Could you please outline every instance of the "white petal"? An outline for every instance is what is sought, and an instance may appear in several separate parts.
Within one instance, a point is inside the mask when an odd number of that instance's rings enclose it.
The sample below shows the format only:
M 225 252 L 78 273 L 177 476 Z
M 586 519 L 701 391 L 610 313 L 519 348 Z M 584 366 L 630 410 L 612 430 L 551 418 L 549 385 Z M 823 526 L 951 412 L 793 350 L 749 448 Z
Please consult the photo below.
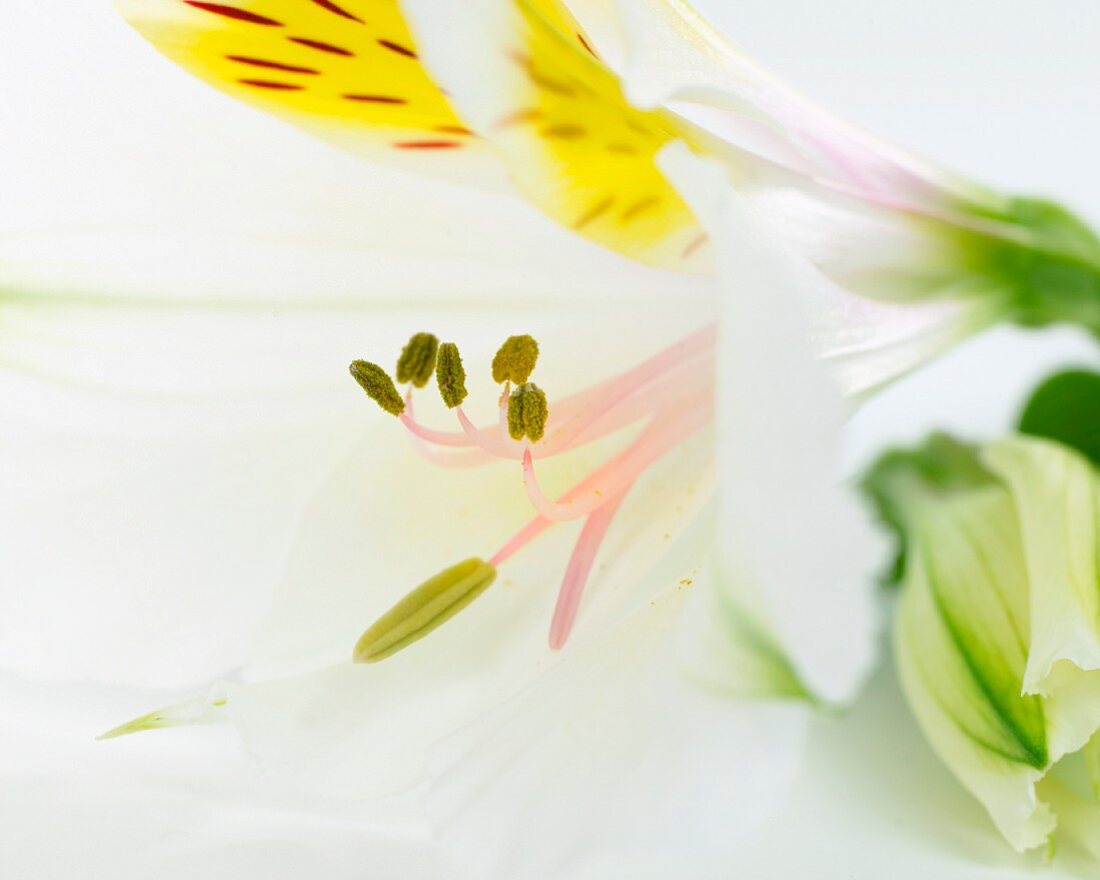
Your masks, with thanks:
M 811 347 L 813 321 L 835 289 L 769 237 L 744 203 L 706 166 L 686 153 L 667 153 L 665 165 L 692 202 L 718 244 L 724 290 L 722 355 L 720 365 L 719 461 L 723 509 L 719 536 L 722 583 L 744 604 L 763 603 L 762 617 L 810 691 L 829 701 L 852 698 L 874 659 L 877 623 L 872 574 L 880 563 L 880 543 L 856 497 L 840 482 L 839 457 L 843 426 L 848 410 L 836 381 Z
M 846 395 L 863 395 L 918 367 L 962 339 L 991 324 L 996 319 L 998 300 L 969 294 L 921 301 L 888 302 L 857 295 L 830 280 L 776 233 L 771 216 L 762 217 L 753 210 L 754 203 L 745 202 L 742 211 L 751 215 L 751 223 L 734 224 L 728 217 L 731 205 L 741 200 L 716 164 L 696 159 L 681 145 L 673 145 L 664 151 L 660 163 L 706 225 L 721 256 L 720 280 L 727 300 L 742 295 L 735 274 L 742 249 L 761 248 L 772 266 L 764 290 L 792 287 L 806 317 L 806 331 L 815 355 L 833 366 L 836 380 Z
M 300 509 L 300 521 L 270 615 L 253 650 L 248 676 L 255 684 L 229 686 L 227 710 L 253 752 L 282 784 L 356 801 L 412 786 L 422 777 L 427 747 L 513 694 L 561 658 L 546 645 L 551 609 L 579 523 L 559 525 L 504 565 L 496 585 L 464 613 L 425 642 L 376 666 L 340 665 L 365 627 L 417 582 L 472 553 L 487 556 L 533 516 L 516 461 L 465 470 L 440 469 L 418 458 L 397 424 L 356 445 Z M 657 464 L 631 492 L 610 532 L 586 594 L 574 639 L 592 639 L 669 584 L 690 574 L 690 562 L 681 562 L 659 582 L 645 579 L 708 500 L 713 441 L 705 432 Z M 567 393 L 582 376 L 587 381 L 650 350 L 679 324 L 694 325 L 693 316 L 682 310 L 635 322 L 632 334 L 616 337 L 600 319 L 578 325 L 575 315 L 527 316 L 522 326 L 543 341 L 539 369 L 548 387 Z M 494 346 L 515 324 L 515 316 L 473 313 L 439 328 L 446 338 L 473 338 L 474 344 L 464 350 L 471 377 L 485 370 Z M 547 484 L 565 486 L 623 444 L 622 437 L 544 462 Z M 486 394 L 471 380 L 470 412 L 495 412 L 495 390 Z M 702 529 L 690 561 L 701 559 L 709 530 Z M 386 335 L 386 322 L 377 322 L 372 332 Z
M 1039 851 L 1022 857 L 1007 847 L 981 808 L 942 765 L 922 737 L 898 689 L 894 671 L 886 663 L 851 712 L 840 717 L 816 716 L 810 729 L 808 757 L 793 793 L 781 811 L 737 858 L 738 873 L 756 880 L 785 880 L 792 877 L 888 877 L 892 880 L 978 880 L 1025 880 L 1039 876 L 1053 880 L 1087 877 L 1095 873 L 1095 861 L 1073 840 L 1059 834 L 1053 864 Z
M 767 139 L 743 145 L 753 149 L 766 142 L 765 151 L 786 164 L 798 163 L 818 178 L 829 179 L 869 193 L 892 193 L 926 204 L 943 204 L 950 189 L 971 197 L 977 190 L 876 141 L 825 112 L 739 52 L 684 0 L 585 0 L 571 5 L 601 51 L 605 50 L 625 82 L 629 98 L 642 107 L 666 105 L 710 129 L 719 124 L 718 133 L 728 135 L 736 128 L 735 141 L 748 120 L 756 137 Z
M 692 689 L 677 675 L 671 643 L 685 594 L 673 590 L 644 607 L 607 639 L 578 651 L 516 698 L 442 744 L 436 757 L 445 771 L 428 796 L 450 858 L 450 877 L 521 880 L 550 876 L 573 879 L 607 877 L 720 877 L 787 797 L 791 778 L 799 764 L 808 710 L 803 706 L 736 703 Z
M 94 740 L 94 732 L 146 701 L 168 702 L 176 695 L 114 688 L 31 684 L 5 674 L 0 677 L 0 701 L 4 706 L 4 724 L 0 729 L 0 782 L 5 794 L 0 806 L 0 863 L 5 875 L 28 880 L 50 880 L 59 876 L 183 880 L 193 877 L 298 880 L 322 868 L 330 880 L 362 878 L 364 864 L 405 880 L 437 879 L 434 846 L 422 829 L 402 823 L 396 810 L 385 822 L 349 822 L 346 816 L 320 812 L 307 803 L 280 801 L 269 792 L 229 729 L 222 727 L 167 731 L 106 743 Z

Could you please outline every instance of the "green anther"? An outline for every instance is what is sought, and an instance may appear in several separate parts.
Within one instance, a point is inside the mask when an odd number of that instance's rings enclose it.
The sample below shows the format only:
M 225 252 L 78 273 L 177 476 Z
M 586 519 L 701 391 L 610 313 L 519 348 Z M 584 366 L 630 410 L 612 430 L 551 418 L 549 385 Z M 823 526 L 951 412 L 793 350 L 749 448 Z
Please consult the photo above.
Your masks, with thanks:
M 496 567 L 478 558 L 470 558 L 443 571 L 418 586 L 378 619 L 358 640 L 353 653 L 354 662 L 363 663 L 377 662 L 401 650 L 427 635 L 467 606 L 492 584 L 496 576 Z
M 548 405 L 545 393 L 532 382 L 516 388 L 509 397 L 507 417 L 509 435 L 515 440 L 519 440 L 526 436 L 535 443 L 544 436 L 548 413 Z
M 444 343 L 439 346 L 436 367 L 436 377 L 440 393 L 444 402 L 448 408 L 453 408 L 461 404 L 467 396 L 465 381 L 466 376 L 459 351 L 454 343 Z
M 424 387 L 430 379 L 436 367 L 436 361 L 439 342 L 435 335 L 428 333 L 416 333 L 409 340 L 402 351 L 396 366 L 396 378 L 399 383 L 411 382 L 418 389 Z
M 349 371 L 353 377 L 363 389 L 382 409 L 396 416 L 403 413 L 405 406 L 404 401 L 398 392 L 391 377 L 378 365 L 362 360 L 355 360 L 349 366 Z
M 539 352 L 538 343 L 529 335 L 510 336 L 499 349 L 492 361 L 492 371 L 494 382 L 501 383 L 508 381 L 516 385 L 521 385 L 527 382 L 535 367 Z

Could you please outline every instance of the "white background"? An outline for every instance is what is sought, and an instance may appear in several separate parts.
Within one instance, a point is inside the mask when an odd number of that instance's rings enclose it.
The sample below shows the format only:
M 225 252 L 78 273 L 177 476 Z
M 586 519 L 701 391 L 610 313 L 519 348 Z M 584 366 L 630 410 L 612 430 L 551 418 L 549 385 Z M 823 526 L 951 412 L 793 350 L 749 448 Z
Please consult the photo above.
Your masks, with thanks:
M 1091 0 L 924 0 L 918 3 L 841 0 L 702 0 L 698 5 L 749 54 L 834 111 L 887 139 L 997 187 L 1061 199 L 1100 225 L 1100 6 Z M 8 0 L 0 14 L 0 259 L 18 253 L 16 232 L 117 221 L 156 221 L 177 212 L 209 213 L 259 197 L 278 180 L 314 174 L 326 162 L 334 180 L 355 173 L 356 161 L 234 102 L 174 69 L 124 26 L 104 0 Z M 238 877 L 242 865 L 267 878 L 386 876 L 412 880 L 428 871 L 428 858 L 410 841 L 373 835 L 359 826 L 321 823 L 290 811 L 265 795 L 247 761 L 220 729 L 128 743 L 127 750 L 91 743 L 91 736 L 128 714 L 133 698 L 113 692 L 38 685 L 0 677 L 0 877 L 9 878 L 128 876 L 127 871 L 154 870 L 162 877 Z M 887 437 L 912 436 L 937 423 L 978 435 L 1009 425 L 1022 390 L 1051 364 L 1096 358 L 1080 334 L 1001 331 L 970 344 L 868 408 L 854 427 L 857 457 Z M 917 765 L 931 789 L 950 793 L 953 785 L 916 738 L 894 696 L 886 695 L 844 726 L 823 721 L 803 800 L 772 840 L 762 840 L 744 877 L 785 877 L 800 869 L 787 841 L 799 839 L 843 865 L 846 853 L 830 851 L 831 792 L 854 787 L 851 779 L 871 773 L 884 788 L 858 783 L 856 796 L 886 799 L 898 761 Z M 934 799 L 918 791 L 889 807 L 856 815 L 902 848 L 919 832 L 953 848 L 981 833 L 982 816 L 962 797 L 950 824 L 919 809 Z M 861 718 L 877 712 L 889 718 L 890 745 L 860 741 Z M 148 848 L 170 854 L 186 843 L 187 863 L 135 861 L 134 852 Z M 998 845 L 980 844 L 991 863 L 1014 864 Z M 493 218 L 476 218 L 491 233 Z

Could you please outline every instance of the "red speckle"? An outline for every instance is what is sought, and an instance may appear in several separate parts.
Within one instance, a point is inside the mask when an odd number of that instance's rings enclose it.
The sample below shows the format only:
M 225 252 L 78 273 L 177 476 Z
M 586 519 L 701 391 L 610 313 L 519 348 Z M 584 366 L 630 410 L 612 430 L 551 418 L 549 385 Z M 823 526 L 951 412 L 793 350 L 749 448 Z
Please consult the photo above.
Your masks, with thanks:
M 456 148 L 462 146 L 460 142 L 436 140 L 438 141 L 414 141 L 396 142 L 394 146 L 401 149 L 441 149 Z
M 363 20 L 341 8 L 329 0 L 311 0 L 318 6 L 332 13 L 345 18 L 363 24 Z
M 278 62 L 268 60 L 236 55 L 229 55 L 225 57 L 232 61 L 260 68 L 276 70 L 294 73 L 313 75 L 318 75 L 319 71 L 315 69 L 285 64 Z
M 366 94 L 345 94 L 341 96 L 347 100 L 361 102 L 384 104 L 406 104 L 407 100 L 403 98 L 390 96 Z
M 195 0 L 183 0 L 186 4 L 195 8 L 232 19 L 259 25 L 282 27 L 282 22 L 269 18 L 238 8 L 215 3 L 199 2 Z
M 325 42 L 305 38 L 289 37 L 287 39 L 297 44 L 323 52 L 348 57 L 354 57 L 354 53 L 348 50 Z
M 263 80 L 243 79 L 239 79 L 238 83 L 254 87 L 282 91 L 294 91 L 303 90 L 303 85 Z
M 414 51 L 408 48 L 388 40 L 378 39 L 378 44 L 384 48 L 403 56 L 415 59 L 418 57 Z
M 682 258 L 687 258 L 694 253 L 707 241 L 708 237 L 706 233 L 702 233 L 693 238 L 684 249 L 682 253 Z

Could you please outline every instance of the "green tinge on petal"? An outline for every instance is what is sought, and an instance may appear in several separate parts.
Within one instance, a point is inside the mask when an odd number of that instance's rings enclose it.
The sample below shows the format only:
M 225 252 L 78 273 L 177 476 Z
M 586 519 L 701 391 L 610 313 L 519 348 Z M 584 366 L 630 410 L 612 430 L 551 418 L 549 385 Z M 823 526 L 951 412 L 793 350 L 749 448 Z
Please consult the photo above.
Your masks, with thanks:
M 1062 757 L 1085 749 L 1085 762 L 1100 779 L 1100 760 L 1091 741 L 1100 725 L 1100 477 L 1086 457 L 1048 440 L 1014 437 L 976 449 L 939 436 L 913 451 L 888 453 L 875 467 L 864 484 L 883 514 L 902 534 L 906 551 L 901 568 L 902 593 L 895 623 L 897 664 L 907 699 L 930 744 L 956 777 L 985 806 L 1004 837 L 1019 851 L 1047 844 L 1056 818 L 1036 797 L 1036 785 Z
M 1053 817 L 1034 797 L 1034 785 L 1046 773 L 1049 757 L 1046 710 L 1041 698 L 1020 694 L 1026 658 L 1027 586 L 1017 541 L 1013 541 L 1014 515 L 1010 493 L 998 487 L 989 487 L 936 506 L 921 521 L 923 528 L 915 540 L 896 617 L 894 647 L 902 685 L 911 708 L 931 746 L 962 784 L 983 804 L 1008 842 L 1020 851 L 1043 845 L 1055 825 Z
M 779 640 L 755 610 L 759 605 L 757 598 L 749 593 L 741 581 L 734 582 L 727 571 L 716 575 L 716 579 L 706 581 L 688 606 L 680 651 L 684 672 L 699 685 L 715 692 L 741 697 L 788 698 L 816 702 L 816 698 L 800 679 L 791 660 L 784 651 Z
M 1073 669 L 1057 674 L 1056 666 L 1064 661 L 1077 670 L 1100 670 L 1100 475 L 1087 459 L 1065 446 L 1038 439 L 1012 438 L 992 444 L 983 451 L 982 460 L 1011 489 L 1014 498 L 1028 577 L 1033 586 L 1030 596 L 1031 635 L 1027 668 L 1023 684 L 1025 692 L 1049 694 Z
M 181 703 L 155 710 L 118 726 L 98 736 L 98 740 L 112 739 L 141 731 L 216 722 L 225 720 L 225 707 L 228 701 L 219 687 L 209 695 L 192 699 Z
M 1044 326 L 1055 323 L 1070 323 L 1079 325 L 1095 334 L 1100 334 L 1100 241 L 1090 228 L 1070 211 L 1054 202 L 1029 198 L 1014 198 L 1007 201 L 1003 211 L 980 217 L 1003 224 L 1004 234 L 990 236 L 967 232 L 961 237 L 969 264 L 966 268 L 989 278 L 1010 294 L 1013 319 L 1030 326 Z

